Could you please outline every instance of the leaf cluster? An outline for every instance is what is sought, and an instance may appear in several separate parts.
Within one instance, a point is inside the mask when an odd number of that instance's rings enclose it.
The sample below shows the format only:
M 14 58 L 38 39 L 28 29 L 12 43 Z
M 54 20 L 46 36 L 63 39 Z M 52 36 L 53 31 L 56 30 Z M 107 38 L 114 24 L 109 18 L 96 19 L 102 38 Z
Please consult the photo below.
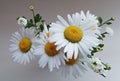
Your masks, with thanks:
M 112 17 L 109 19 L 105 21 L 104 22 L 102 17 L 98 17 L 99 24 L 99 28 L 100 27 L 106 24 L 107 25 L 111 25 L 112 23 L 115 19 Z

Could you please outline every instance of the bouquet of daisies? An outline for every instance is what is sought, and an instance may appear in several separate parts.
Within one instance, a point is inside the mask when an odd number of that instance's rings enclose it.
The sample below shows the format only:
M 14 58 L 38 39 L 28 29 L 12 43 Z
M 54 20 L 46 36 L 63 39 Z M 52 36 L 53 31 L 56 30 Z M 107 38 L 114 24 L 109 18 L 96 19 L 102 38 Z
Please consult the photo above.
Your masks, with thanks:
M 113 31 L 110 27 L 106 27 L 105 30 L 102 29 L 103 24 L 104 25 L 111 25 L 113 20 L 114 22 L 114 18 L 111 18 L 105 21 L 100 17 L 98 17 L 92 14 L 88 11 L 85 14 L 83 11 L 77 12 L 71 15 L 69 13 L 67 16 L 68 20 L 66 21 L 63 17 L 59 15 L 57 16 L 58 20 L 56 22 L 52 22 L 49 24 L 45 22 L 40 14 L 35 14 L 33 6 L 29 6 L 30 10 L 33 14 L 33 18 L 32 19 L 28 19 L 24 17 L 18 17 L 17 20 L 19 25 L 21 26 L 18 31 L 12 34 L 10 47 L 10 51 L 12 54 L 13 61 L 14 61 L 21 64 L 28 64 L 34 58 L 39 57 L 38 63 L 40 68 L 43 68 L 48 67 L 49 70 L 52 71 L 56 69 L 61 72 L 62 75 L 66 77 L 72 76 L 76 78 L 80 76 L 82 73 L 86 72 L 88 68 L 89 68 L 95 72 L 105 77 L 105 71 L 112 69 L 109 65 L 103 62 L 98 58 L 94 56 L 96 53 L 102 51 L 104 46 L 103 42 L 105 37 L 111 36 L 113 35 Z M 101 33 L 101 28 L 102 30 L 102 32 Z

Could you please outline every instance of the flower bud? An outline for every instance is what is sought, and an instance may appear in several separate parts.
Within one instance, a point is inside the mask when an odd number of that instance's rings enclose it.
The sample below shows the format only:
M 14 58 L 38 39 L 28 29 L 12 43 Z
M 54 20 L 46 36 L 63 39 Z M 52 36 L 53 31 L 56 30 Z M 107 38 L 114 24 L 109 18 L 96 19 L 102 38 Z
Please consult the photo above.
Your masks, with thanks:
M 112 28 L 108 27 L 106 27 L 106 31 L 111 37 L 114 33 L 114 32 Z
M 34 10 L 34 6 L 32 5 L 30 5 L 29 8 L 30 10 Z
M 22 17 L 19 17 L 18 20 L 18 24 L 22 26 L 26 26 L 27 24 L 27 19 Z

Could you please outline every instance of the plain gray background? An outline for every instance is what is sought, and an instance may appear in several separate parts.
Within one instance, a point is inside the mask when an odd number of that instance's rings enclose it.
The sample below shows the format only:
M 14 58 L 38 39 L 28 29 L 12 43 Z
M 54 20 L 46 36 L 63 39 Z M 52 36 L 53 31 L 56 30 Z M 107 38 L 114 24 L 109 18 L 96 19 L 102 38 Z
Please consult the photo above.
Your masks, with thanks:
M 120 81 L 120 46 L 119 48 L 120 44 L 120 0 L 0 0 L 0 81 Z M 16 18 L 20 16 L 27 16 L 25 17 L 30 18 L 32 17 L 32 15 L 28 8 L 32 3 L 36 8 L 36 12 L 39 12 L 47 22 L 54 22 L 56 19 L 57 21 L 56 17 L 58 14 L 64 17 L 65 19 L 67 16 L 67 14 L 71 14 L 75 12 L 79 12 L 81 10 L 85 11 L 90 10 L 90 12 L 98 16 L 102 16 L 105 19 L 107 19 L 111 17 L 115 17 L 116 18 L 115 22 L 109 27 L 113 28 L 113 29 L 115 33 L 113 37 L 105 39 L 104 43 L 105 45 L 104 50 L 97 55 L 99 57 L 104 61 L 108 63 L 112 66 L 112 70 L 107 73 L 107 77 L 105 78 L 91 71 L 86 72 L 86 74 L 82 75 L 83 76 L 77 79 L 72 78 L 70 79 L 66 79 L 62 77 L 61 76 L 58 72 L 49 72 L 49 70 L 47 68 L 43 69 L 38 68 L 37 60 L 35 59 L 29 64 L 25 66 L 23 65 L 18 64 L 12 61 L 11 55 L 8 50 L 9 48 L 9 44 L 10 44 L 9 40 L 11 36 L 11 34 L 18 30 L 19 26 L 20 27 L 17 23 Z

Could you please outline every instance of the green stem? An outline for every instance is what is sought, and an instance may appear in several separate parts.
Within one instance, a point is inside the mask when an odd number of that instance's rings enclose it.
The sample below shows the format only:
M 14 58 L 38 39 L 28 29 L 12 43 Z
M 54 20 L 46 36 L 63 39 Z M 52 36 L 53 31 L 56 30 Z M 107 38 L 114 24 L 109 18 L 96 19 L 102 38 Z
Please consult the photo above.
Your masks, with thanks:
M 34 23 L 36 27 L 35 17 L 34 19 L 35 16 L 35 14 L 34 10 L 31 10 L 33 15 Z
M 107 77 L 103 74 L 99 74 L 102 75 L 103 77 Z
M 105 24 L 110 21 L 110 19 L 106 21 L 98 26 L 99 27 L 103 26 Z
M 103 25 L 108 23 L 108 22 L 116 20 L 112 17 L 111 18 L 107 20 L 103 23 L 101 23 L 98 27 L 104 26 Z

